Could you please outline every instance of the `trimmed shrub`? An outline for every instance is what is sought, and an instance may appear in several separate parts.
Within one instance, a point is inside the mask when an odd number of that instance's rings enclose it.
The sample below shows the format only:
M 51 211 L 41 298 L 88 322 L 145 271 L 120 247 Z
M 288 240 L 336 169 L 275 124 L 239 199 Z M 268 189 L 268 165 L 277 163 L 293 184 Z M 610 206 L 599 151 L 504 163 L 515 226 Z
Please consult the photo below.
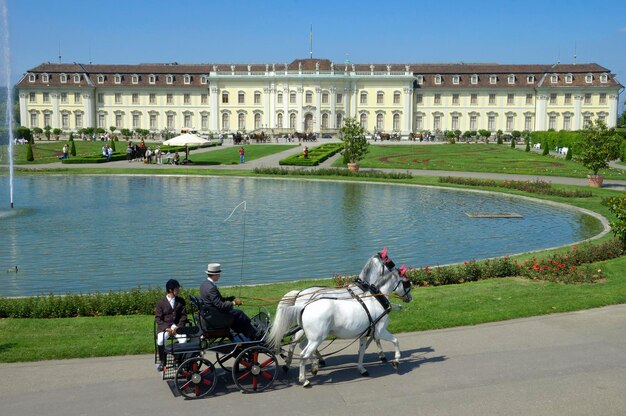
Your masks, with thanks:
M 526 192 L 547 195 L 566 197 L 572 197 L 583 198 L 593 196 L 592 192 L 579 190 L 571 191 L 562 190 L 553 188 L 549 182 L 539 180 L 533 181 L 521 181 L 507 180 L 499 182 L 494 180 L 489 180 L 473 178 L 447 177 L 439 177 L 439 182 L 444 183 L 449 183 L 461 185 L 489 187 L 497 187 L 510 189 L 514 189 Z
M 300 153 L 293 155 L 279 161 L 279 165 L 302 166 L 316 166 L 342 150 L 344 145 L 340 143 L 327 143 L 316 147 L 309 149 L 308 158 L 304 158 L 304 154 Z

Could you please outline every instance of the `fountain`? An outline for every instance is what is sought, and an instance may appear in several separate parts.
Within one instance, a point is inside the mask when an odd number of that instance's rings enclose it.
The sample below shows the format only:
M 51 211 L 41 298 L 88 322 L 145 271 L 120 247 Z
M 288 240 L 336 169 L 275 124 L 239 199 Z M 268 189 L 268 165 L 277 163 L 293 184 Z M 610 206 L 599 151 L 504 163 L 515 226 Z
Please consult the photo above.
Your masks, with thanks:
M 14 172 L 13 159 L 13 147 L 14 141 L 13 128 L 12 107 L 11 80 L 10 57 L 9 39 L 8 18 L 8 12 L 6 2 L 6 0 L 3 0 L 1 7 L 3 34 L 3 65 L 6 77 L 6 122 L 8 130 L 8 145 L 9 175 L 10 208 L 14 208 L 13 191 L 13 176 Z

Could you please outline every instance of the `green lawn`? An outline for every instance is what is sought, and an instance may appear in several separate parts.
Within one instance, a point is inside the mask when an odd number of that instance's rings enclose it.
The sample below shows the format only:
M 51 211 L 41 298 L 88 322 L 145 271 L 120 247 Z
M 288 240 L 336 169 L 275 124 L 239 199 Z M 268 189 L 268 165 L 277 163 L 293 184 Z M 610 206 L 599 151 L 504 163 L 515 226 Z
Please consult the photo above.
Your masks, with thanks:
M 382 168 L 484 172 L 572 177 L 583 178 L 590 172 L 577 162 L 551 156 L 546 156 L 533 152 L 526 152 L 520 149 L 512 149 L 507 145 L 484 144 L 441 144 L 439 145 L 402 145 L 390 146 L 370 145 L 369 152 L 359 164 L 365 168 Z M 626 179 L 626 172 L 615 169 L 607 169 L 600 172 L 610 179 Z M 340 158 L 334 163 L 335 167 L 344 166 Z
M 235 146 L 206 152 L 196 153 L 192 152 L 189 159 L 194 163 L 208 165 L 218 165 L 239 164 L 239 146 Z M 297 146 L 295 145 L 263 144 L 243 145 L 245 152 L 245 160 L 250 161 L 288 150 Z
M 13 146 L 14 152 L 14 163 L 17 165 L 29 165 L 55 163 L 61 163 L 59 158 L 62 154 L 63 145 L 67 143 L 70 145 L 70 141 L 60 140 L 54 140 L 50 141 L 37 141 L 33 146 L 33 151 L 34 161 L 30 162 L 26 161 L 27 153 L 27 145 L 17 145 Z M 101 155 L 102 146 L 108 142 L 95 141 L 97 142 L 87 141 L 75 140 L 76 156 L 86 156 Z M 118 141 L 116 144 L 116 152 L 125 154 L 125 150 L 128 144 L 126 141 Z M 0 149 L 3 155 L 2 163 L 6 164 L 4 156 L 7 152 L 9 146 L 3 145 Z

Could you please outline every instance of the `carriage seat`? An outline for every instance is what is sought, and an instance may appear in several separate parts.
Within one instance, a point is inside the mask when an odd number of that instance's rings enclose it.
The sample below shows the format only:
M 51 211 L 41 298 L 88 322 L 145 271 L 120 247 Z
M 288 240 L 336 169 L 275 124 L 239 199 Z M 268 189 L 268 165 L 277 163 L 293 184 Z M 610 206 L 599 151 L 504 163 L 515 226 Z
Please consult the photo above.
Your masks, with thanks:
M 190 339 L 188 342 L 183 343 L 179 343 L 175 342 L 166 343 L 165 348 L 165 352 L 169 354 L 177 355 L 182 354 L 199 352 L 202 348 L 201 347 L 201 341 L 199 337 Z
M 220 312 L 203 303 L 200 299 L 192 295 L 189 295 L 190 301 L 194 308 L 198 311 L 198 315 L 194 317 L 199 326 L 202 333 L 205 338 L 229 338 L 232 336 L 230 328 L 234 319 L 230 314 Z

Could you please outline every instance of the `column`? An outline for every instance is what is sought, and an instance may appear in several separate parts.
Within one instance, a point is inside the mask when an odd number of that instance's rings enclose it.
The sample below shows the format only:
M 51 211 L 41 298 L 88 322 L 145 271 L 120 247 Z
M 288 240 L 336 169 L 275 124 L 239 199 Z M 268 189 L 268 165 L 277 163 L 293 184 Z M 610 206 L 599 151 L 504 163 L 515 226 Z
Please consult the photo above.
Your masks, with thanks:
M 222 130 L 219 122 L 219 89 L 216 84 L 212 84 L 209 88 L 210 92 L 209 111 L 210 111 L 209 124 L 209 130 L 213 132 Z
M 24 93 L 20 93 L 19 95 L 20 117 L 21 123 L 23 126 L 27 126 L 30 128 L 35 127 L 30 125 L 30 119 L 27 107 L 28 94 Z
M 268 82 L 264 90 L 263 111 L 263 115 L 261 125 L 261 127 L 272 127 L 271 120 L 272 116 L 271 109 L 271 96 L 270 96 L 272 89 Z
M 321 98 L 322 90 L 321 85 L 316 88 L 316 110 L 314 122 L 313 131 L 317 133 L 320 133 L 321 129 Z
M 580 94 L 576 94 L 574 97 L 574 117 L 573 121 L 572 130 L 580 130 L 581 126 L 582 112 L 581 114 L 583 96 Z
M 82 97 L 83 97 L 83 107 L 85 115 L 84 124 L 85 127 L 96 127 L 95 120 L 95 104 L 93 98 L 93 92 L 89 93 L 84 93 Z
M 54 128 L 59 128 L 60 126 L 60 119 L 59 106 L 60 94 L 56 92 L 52 93 L 51 92 L 52 104 L 52 108 L 53 106 L 52 112 L 51 127 Z
M 356 82 L 351 82 L 350 85 L 351 100 L 350 117 L 356 118 L 357 116 L 357 103 L 358 105 L 357 99 L 358 101 Z
M 290 84 L 287 83 L 283 84 L 283 113 L 284 111 L 283 118 L 283 128 L 289 128 L 290 126 L 289 122 L 290 118 L 289 110 L 290 96 L 289 85 Z
M 609 113 L 607 121 L 607 127 L 611 128 L 617 126 L 618 108 L 618 95 L 614 93 L 608 96 L 609 103 Z
M 331 86 L 329 90 L 330 96 L 330 109 L 331 113 L 330 114 L 329 127 L 332 128 L 337 128 L 336 123 L 336 95 L 337 89 L 335 86 Z
M 296 120 L 296 125 L 295 127 L 296 131 L 304 131 L 304 126 L 303 105 L 302 107 L 303 101 L 303 88 L 301 84 L 297 87 L 296 106 L 297 113 Z
M 535 131 L 545 131 L 546 129 L 547 104 L 548 96 L 545 94 L 541 94 L 537 97 L 536 110 L 536 118 Z
M 411 131 L 411 126 L 412 112 L 411 108 L 413 93 L 412 95 L 413 89 L 409 86 L 405 86 L 403 90 L 404 94 L 403 108 L 402 121 L 402 125 L 401 136 L 408 136 Z

